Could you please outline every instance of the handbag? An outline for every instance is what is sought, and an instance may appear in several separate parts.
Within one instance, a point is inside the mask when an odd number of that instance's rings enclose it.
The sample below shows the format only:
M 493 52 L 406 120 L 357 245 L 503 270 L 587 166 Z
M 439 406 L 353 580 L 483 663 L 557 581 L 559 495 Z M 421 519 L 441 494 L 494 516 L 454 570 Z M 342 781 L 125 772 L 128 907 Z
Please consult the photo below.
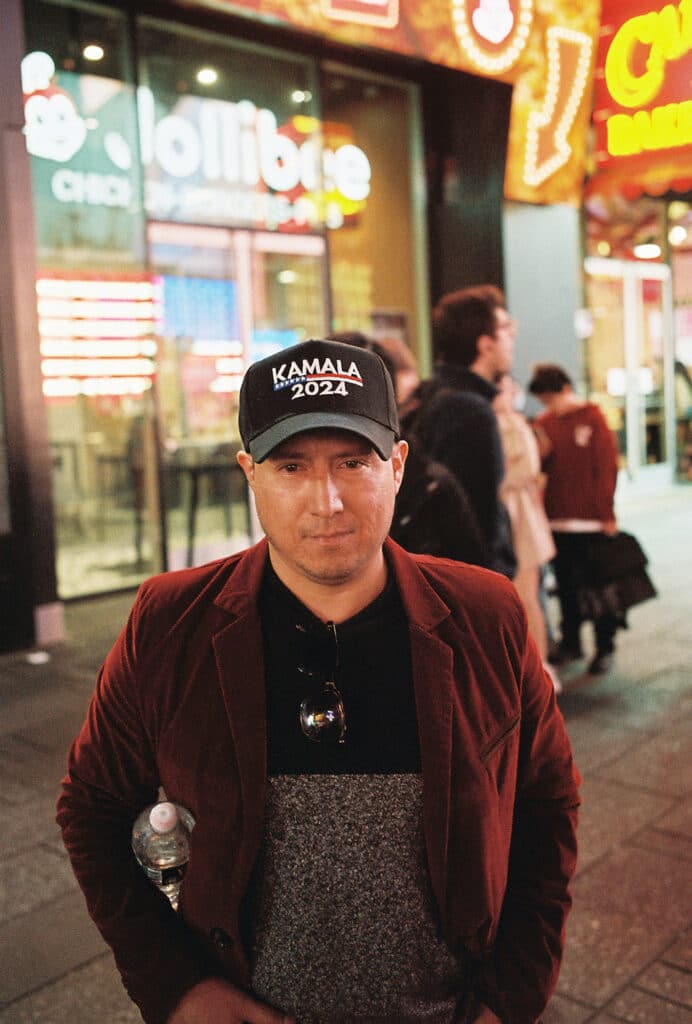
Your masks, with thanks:
M 612 536 L 600 533 L 589 537 L 586 558 L 586 582 L 579 594 L 580 609 L 584 618 L 598 618 L 605 614 L 614 615 L 624 627 L 626 623 L 625 614 L 629 608 L 657 596 L 657 592 L 646 570 L 648 559 L 637 538 L 624 530 Z
M 600 532 L 589 537 L 587 549 L 587 577 L 590 585 L 599 586 L 620 580 L 624 577 L 638 573 L 648 565 L 648 559 L 637 538 L 626 530 L 610 536 Z

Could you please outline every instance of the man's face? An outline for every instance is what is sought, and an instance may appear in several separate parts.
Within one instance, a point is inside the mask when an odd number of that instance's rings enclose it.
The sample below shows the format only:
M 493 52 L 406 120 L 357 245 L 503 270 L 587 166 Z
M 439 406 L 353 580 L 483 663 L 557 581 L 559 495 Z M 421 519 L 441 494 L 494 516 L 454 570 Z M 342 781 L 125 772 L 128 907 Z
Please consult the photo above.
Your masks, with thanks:
M 516 337 L 516 321 L 502 308 L 497 308 L 495 312 L 496 324 L 492 354 L 495 377 L 510 372 L 513 364 L 514 345 Z
M 405 442 L 395 443 L 391 458 L 384 462 L 365 440 L 347 431 L 318 430 L 299 434 L 280 445 L 262 463 L 256 463 L 248 453 L 242 451 L 237 458 L 255 495 L 257 513 L 268 540 L 274 568 L 286 584 L 303 579 L 333 587 L 357 580 L 382 563 L 382 545 L 390 527 L 396 494 L 402 479 L 407 447 Z

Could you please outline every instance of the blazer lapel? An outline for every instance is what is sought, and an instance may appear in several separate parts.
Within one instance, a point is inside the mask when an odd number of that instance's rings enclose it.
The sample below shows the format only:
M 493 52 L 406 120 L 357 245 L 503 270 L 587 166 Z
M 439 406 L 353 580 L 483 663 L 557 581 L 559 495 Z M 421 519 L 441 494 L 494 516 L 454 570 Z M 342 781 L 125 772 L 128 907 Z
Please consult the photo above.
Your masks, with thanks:
M 243 835 L 249 857 L 248 872 L 262 835 L 266 782 L 266 716 L 262 634 L 257 604 L 257 598 L 267 554 L 266 542 L 261 542 L 244 556 L 235 573 L 217 599 L 216 604 L 230 614 L 232 620 L 216 632 L 212 638 L 219 680 L 235 751 L 239 775 L 243 818 Z
M 424 828 L 429 872 L 442 922 L 445 927 L 448 861 L 452 747 L 452 704 L 451 695 L 452 653 L 449 647 L 436 637 L 412 626 L 410 632 L 412 665 L 416 700 L 423 776 Z
M 452 750 L 452 721 L 454 682 L 452 649 L 438 636 L 438 627 L 450 616 L 450 610 L 424 578 L 413 559 L 388 539 L 385 548 L 389 563 L 394 573 L 409 621 L 409 631 L 423 775 L 424 827 L 429 872 L 443 926 L 447 925 L 446 897 L 448 869 Z

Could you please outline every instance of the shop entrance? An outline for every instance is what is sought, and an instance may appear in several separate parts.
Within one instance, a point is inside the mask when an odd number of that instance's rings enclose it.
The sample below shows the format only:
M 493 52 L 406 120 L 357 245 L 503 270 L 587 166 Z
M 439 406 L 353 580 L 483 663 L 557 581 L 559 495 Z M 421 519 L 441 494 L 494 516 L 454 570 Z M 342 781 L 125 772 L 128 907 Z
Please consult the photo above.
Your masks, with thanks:
M 167 568 L 179 568 L 221 557 L 247 544 L 253 533 L 250 504 L 245 481 L 235 457 L 241 443 L 237 427 L 238 394 L 244 371 L 251 362 L 308 338 L 324 336 L 328 322 L 325 255 L 325 241 L 321 235 L 297 235 L 156 223 L 148 226 L 149 259 L 155 285 L 160 295 L 161 320 L 157 334 L 157 373 L 155 389 L 160 437 L 160 503 L 165 524 L 163 561 Z
M 617 438 L 621 466 L 628 481 L 647 485 L 672 480 L 675 444 L 672 402 L 672 296 L 670 268 L 663 264 L 587 258 L 585 264 L 587 306 L 592 318 L 592 332 L 586 347 L 586 376 L 590 397 L 601 406 Z

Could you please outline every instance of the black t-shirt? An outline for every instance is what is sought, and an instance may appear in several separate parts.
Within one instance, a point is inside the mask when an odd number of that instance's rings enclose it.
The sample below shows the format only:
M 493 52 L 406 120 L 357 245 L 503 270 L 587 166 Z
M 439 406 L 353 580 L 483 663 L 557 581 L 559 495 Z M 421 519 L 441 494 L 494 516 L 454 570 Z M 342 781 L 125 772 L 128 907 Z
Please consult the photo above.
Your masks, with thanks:
M 336 655 L 333 633 L 284 586 L 268 563 L 260 594 L 260 608 L 264 646 L 268 759 L 268 776 L 291 774 L 337 774 L 360 773 L 381 774 L 420 771 L 420 752 L 412 676 L 408 625 L 396 586 L 391 580 L 379 596 L 356 616 L 334 627 L 338 651 Z M 302 733 L 299 718 L 299 706 L 321 679 L 333 679 L 343 697 L 347 728 L 344 744 L 311 740 Z

